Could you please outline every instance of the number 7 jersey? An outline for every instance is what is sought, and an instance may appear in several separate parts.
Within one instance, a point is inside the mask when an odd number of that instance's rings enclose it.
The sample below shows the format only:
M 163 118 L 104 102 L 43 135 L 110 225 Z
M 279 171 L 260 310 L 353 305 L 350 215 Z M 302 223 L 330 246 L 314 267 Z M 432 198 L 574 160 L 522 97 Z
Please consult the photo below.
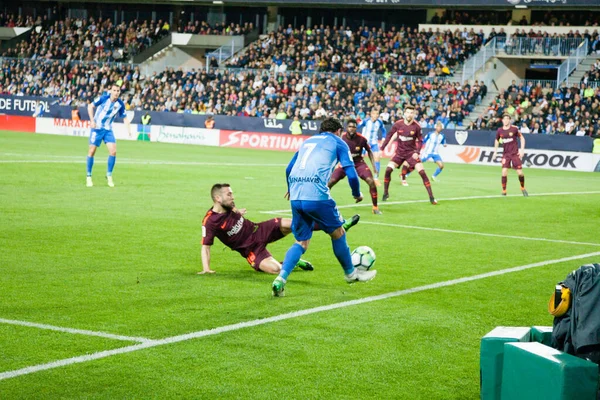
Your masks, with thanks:
M 290 200 L 302 200 L 319 201 L 331 199 L 329 188 L 327 186 L 334 167 L 339 163 L 343 167 L 354 166 L 353 162 L 351 158 L 349 147 L 342 139 L 331 133 L 326 132 L 313 136 L 303 143 L 295 157 L 295 161 L 288 178 L 290 196 Z

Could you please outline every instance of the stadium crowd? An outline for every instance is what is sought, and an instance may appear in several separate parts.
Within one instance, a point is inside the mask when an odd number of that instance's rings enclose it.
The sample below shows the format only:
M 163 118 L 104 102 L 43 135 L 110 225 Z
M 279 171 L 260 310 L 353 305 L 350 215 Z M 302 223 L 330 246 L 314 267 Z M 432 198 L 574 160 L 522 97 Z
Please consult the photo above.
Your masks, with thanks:
M 600 59 L 599 59 L 592 65 L 590 70 L 585 73 L 581 80 L 581 83 L 587 85 L 594 83 L 600 83 Z
M 394 26 L 388 30 L 364 26 L 356 30 L 342 27 L 316 26 L 312 28 L 294 28 L 289 25 L 267 35 L 250 45 L 246 51 L 232 58 L 226 66 L 236 68 L 269 69 L 279 72 L 288 71 L 321 71 L 368 74 L 372 73 L 383 74 L 387 73 L 394 74 L 427 76 L 431 77 L 452 75 L 455 68 L 471 55 L 477 51 L 483 42 L 483 33 L 452 31 L 431 30 L 424 32 L 419 32 L 415 29 L 403 27 L 397 30 Z
M 219 24 L 211 25 L 205 21 L 197 21 L 190 21 L 186 24 L 180 24 L 177 29 L 177 33 L 185 33 L 203 35 L 227 35 L 231 36 L 236 35 L 244 35 L 254 31 L 254 25 L 251 23 L 246 23 L 242 25 L 233 23 L 227 24 Z
M 600 130 L 600 87 L 594 88 L 584 84 L 568 85 L 564 82 L 559 89 L 552 88 L 550 84 L 518 83 L 514 82 L 494 99 L 485 112 L 469 125 L 469 129 L 495 129 L 501 125 L 501 118 L 504 113 L 510 114 L 522 133 L 541 134 L 561 134 L 582 136 L 587 135 L 597 135 Z
M 110 19 L 95 18 L 83 19 L 74 19 L 68 18 L 49 23 L 45 16 L 38 28 L 33 30 L 29 38 L 6 50 L 3 55 L 5 57 L 57 59 L 70 61 L 72 60 L 109 62 L 125 60 L 147 48 L 167 34 L 170 30 L 169 24 L 161 20 L 157 21 L 143 21 L 133 20 L 128 23 L 123 22 L 115 26 Z
M 381 110 L 384 121 L 393 122 L 407 103 L 415 106 L 421 122 L 430 127 L 440 119 L 445 125 L 458 126 L 487 93 L 487 87 L 478 83 L 472 85 L 447 82 L 440 78 L 417 78 L 413 80 L 407 78 L 319 73 L 315 74 L 289 73 L 271 73 L 264 71 L 238 70 L 184 71 L 171 69 L 145 77 L 137 67 L 127 64 L 114 65 L 38 60 L 3 59 L 0 75 L 0 93 L 5 94 L 54 97 L 62 104 L 83 105 L 103 92 L 110 82 L 118 82 L 123 91 L 125 101 L 129 109 L 199 113 L 280 118 L 320 119 L 328 115 L 363 119 L 375 107 Z
M 600 12 L 590 11 L 581 11 L 569 10 L 569 12 L 533 10 L 529 21 L 525 15 L 516 21 L 512 21 L 512 11 L 468 10 L 462 10 L 448 9 L 441 13 L 437 13 L 431 18 L 430 23 L 435 24 L 470 25 L 489 25 L 552 26 L 600 26 Z

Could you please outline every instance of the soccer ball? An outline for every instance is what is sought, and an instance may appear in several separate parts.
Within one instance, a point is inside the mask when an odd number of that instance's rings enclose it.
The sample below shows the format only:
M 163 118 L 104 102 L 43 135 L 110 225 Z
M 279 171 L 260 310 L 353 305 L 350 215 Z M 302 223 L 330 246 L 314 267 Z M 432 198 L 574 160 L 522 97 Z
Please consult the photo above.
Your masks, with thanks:
M 365 270 L 369 270 L 374 264 L 376 260 L 376 256 L 374 251 L 370 247 L 366 246 L 360 246 L 353 251 L 351 255 L 354 267 L 360 269 Z

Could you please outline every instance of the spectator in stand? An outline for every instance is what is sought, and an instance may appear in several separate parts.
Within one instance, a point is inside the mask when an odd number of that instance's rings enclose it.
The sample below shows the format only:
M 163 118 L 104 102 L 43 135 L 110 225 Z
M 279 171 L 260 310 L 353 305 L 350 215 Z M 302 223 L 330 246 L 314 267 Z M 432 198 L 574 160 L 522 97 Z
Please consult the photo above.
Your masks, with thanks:
M 236 68 L 269 69 L 275 71 L 285 64 L 285 70 L 300 71 L 322 71 L 367 74 L 399 74 L 406 75 L 437 76 L 451 75 L 453 70 L 481 46 L 483 38 L 472 30 L 463 36 L 459 31 L 442 31 L 438 29 L 419 32 L 410 28 L 402 28 L 398 30 L 393 26 L 388 32 L 381 29 L 361 27 L 355 32 L 347 28 L 316 26 L 311 30 L 302 26 L 296 29 L 282 27 L 250 45 L 243 54 L 236 55 L 227 62 L 227 66 Z

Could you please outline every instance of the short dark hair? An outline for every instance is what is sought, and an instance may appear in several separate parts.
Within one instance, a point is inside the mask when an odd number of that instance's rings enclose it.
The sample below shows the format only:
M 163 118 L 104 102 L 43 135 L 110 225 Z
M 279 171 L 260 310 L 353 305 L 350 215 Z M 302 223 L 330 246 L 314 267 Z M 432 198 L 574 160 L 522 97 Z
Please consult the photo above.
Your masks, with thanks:
M 118 87 L 116 88 L 121 89 L 120 85 L 119 85 L 116 83 L 112 83 L 110 87 L 111 87 L 112 90 L 112 87 Z
M 351 124 L 351 123 L 355 125 L 358 125 L 357 120 L 353 118 L 352 118 L 348 120 L 347 121 L 346 125 Z
M 215 200 L 215 198 L 218 193 L 221 189 L 226 187 L 230 187 L 230 184 L 226 183 L 216 183 L 218 184 L 214 184 L 211 189 L 211 197 L 214 202 Z
M 320 132 L 329 132 L 334 133 L 340 129 L 344 129 L 342 124 L 338 119 L 330 117 L 330 118 L 325 119 L 322 123 L 320 128 Z
M 503 113 L 502 118 L 506 117 L 511 118 L 510 114 L 507 113 Z
M 413 105 L 412 105 L 407 105 L 404 107 L 404 111 L 409 110 L 413 110 L 414 112 L 415 108 Z

